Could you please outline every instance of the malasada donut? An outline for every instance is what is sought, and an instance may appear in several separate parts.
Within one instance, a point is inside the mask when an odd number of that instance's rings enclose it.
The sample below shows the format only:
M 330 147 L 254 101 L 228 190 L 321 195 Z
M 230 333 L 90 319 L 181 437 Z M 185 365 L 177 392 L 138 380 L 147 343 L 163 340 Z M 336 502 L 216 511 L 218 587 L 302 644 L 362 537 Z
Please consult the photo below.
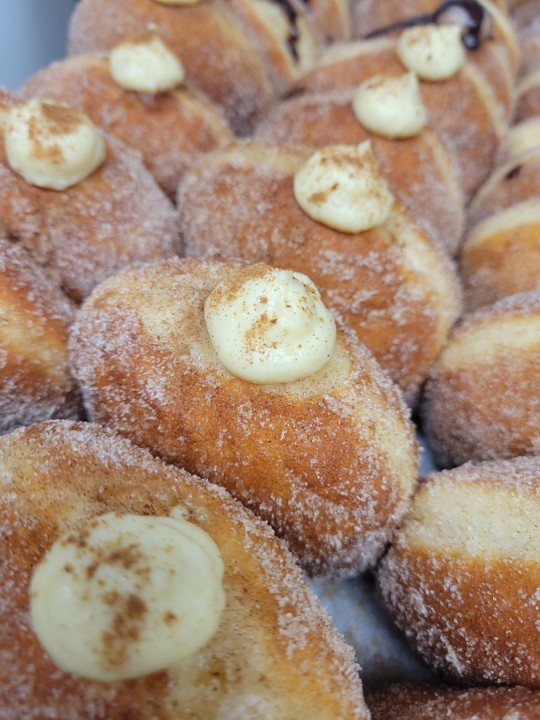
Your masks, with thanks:
M 255 123 L 276 97 L 262 58 L 249 40 L 240 23 L 233 13 L 229 3 L 217 0 L 190 3 L 153 0 L 84 0 L 77 4 L 71 19 L 68 40 L 70 54 L 75 54 L 110 50 L 125 38 L 138 35 L 151 25 L 184 65 L 189 85 L 200 89 L 218 104 L 223 106 L 225 114 L 235 131 L 244 134 L 251 131 Z M 287 17 L 283 15 L 287 28 L 289 24 Z
M 39 267 L 34 264 L 24 250 L 10 242 L 0 226 L 0 352 L 2 369 L 0 375 L 0 433 L 6 432 L 17 426 L 52 418 L 77 418 L 82 408 L 80 396 L 68 368 L 67 359 L 67 344 L 68 330 L 75 314 L 72 304 Z
M 530 457 L 504 461 L 467 464 L 453 470 L 430 474 L 420 485 L 410 509 L 378 571 L 378 580 L 383 599 L 394 620 L 413 646 L 435 669 L 462 683 L 521 685 L 540 689 L 540 631 L 539 627 L 540 541 L 538 518 L 540 513 L 540 457 Z
M 365 349 L 350 334 L 335 333 L 333 320 L 310 280 L 302 274 L 261 264 L 249 266 L 213 259 L 182 259 L 130 269 L 99 286 L 80 311 L 71 338 L 72 365 L 83 391 L 87 411 L 93 420 L 110 427 L 159 456 L 223 486 L 272 525 L 286 541 L 308 571 L 315 575 L 351 576 L 374 563 L 405 510 L 416 481 L 417 456 L 412 427 L 400 394 Z
M 185 86 L 185 70 L 155 32 L 147 30 L 139 36 L 124 39 L 108 54 L 90 54 L 74 56 L 52 64 L 27 80 L 19 92 L 21 96 L 30 99 L 37 96 L 66 103 L 86 113 L 97 125 L 129 146 L 140 151 L 145 164 L 161 187 L 171 198 L 175 197 L 180 176 L 201 153 L 227 145 L 234 138 L 219 108 L 200 93 Z
M 355 108 L 356 88 L 333 93 L 300 95 L 275 105 L 258 126 L 255 136 L 260 141 L 278 145 L 303 146 L 314 149 L 334 144 L 347 144 L 354 145 L 369 140 L 381 171 L 392 190 L 410 214 L 425 230 L 431 238 L 450 253 L 454 254 L 461 240 L 464 227 L 464 196 L 454 162 L 447 148 L 436 133 L 421 122 L 407 126 L 402 137 L 389 137 L 379 129 L 385 120 L 376 116 L 367 128 Z M 410 103 L 422 104 L 420 98 L 404 98 L 401 119 L 408 113 Z M 398 95 L 400 91 L 395 87 L 388 92 Z M 404 75 L 404 84 L 411 79 Z M 409 93 L 408 89 L 403 88 L 403 94 Z
M 3 593 L 0 615 L 0 714 L 4 720 L 37 717 L 59 717 L 96 720 L 206 718 L 273 717 L 308 717 L 320 720 L 365 720 L 368 716 L 353 655 L 307 587 L 293 559 L 270 529 L 220 488 L 167 465 L 110 432 L 89 423 L 52 421 L 16 431 L 0 438 L 1 578 Z
M 9 237 L 22 245 L 30 254 L 33 260 L 55 274 L 59 284 L 72 299 L 79 301 L 87 295 L 97 283 L 132 262 L 165 258 L 176 255 L 180 244 L 174 208 L 142 163 L 139 155 L 112 137 L 105 139 L 86 115 L 66 105 L 37 98 L 21 103 L 6 95 L 0 97 L 5 123 L 0 126 L 0 215 Z
M 433 243 L 425 231 L 397 201 L 392 201 L 369 146 L 330 146 L 313 153 L 305 149 L 246 142 L 206 156 L 186 174 L 180 187 L 178 204 L 181 228 L 187 256 L 201 256 L 214 253 L 296 270 L 313 279 L 327 305 L 348 324 L 400 387 L 411 404 L 415 402 L 420 387 L 446 339 L 449 329 L 460 313 L 460 292 L 455 272 L 445 253 Z M 306 212 L 299 203 L 295 186 L 297 177 L 310 177 L 313 172 L 314 185 L 306 191 L 314 206 Z M 331 212 L 337 206 L 336 223 L 322 217 L 326 208 Z M 351 217 L 357 213 L 364 216 L 360 225 Z
M 450 720 L 483 720 L 534 720 L 540 714 L 540 691 L 522 687 L 492 687 L 458 688 L 441 684 L 424 684 L 410 683 L 384 686 L 366 694 L 366 699 L 371 715 L 371 720 Z
M 452 332 L 435 365 L 426 384 L 421 413 L 426 438 L 440 466 L 449 467 L 471 460 L 489 460 L 526 455 L 538 455 L 540 450 L 540 427 L 538 423 L 540 408 L 540 292 L 531 292 L 506 297 L 493 304 L 463 316 Z

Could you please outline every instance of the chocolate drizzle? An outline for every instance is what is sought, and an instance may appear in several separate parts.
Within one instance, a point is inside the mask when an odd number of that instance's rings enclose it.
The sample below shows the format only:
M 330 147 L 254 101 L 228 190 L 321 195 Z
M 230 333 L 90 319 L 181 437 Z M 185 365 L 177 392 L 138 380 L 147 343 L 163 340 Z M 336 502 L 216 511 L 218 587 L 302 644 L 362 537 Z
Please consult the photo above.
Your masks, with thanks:
M 297 47 L 300 36 L 300 30 L 298 26 L 298 14 L 294 7 L 289 0 L 271 0 L 275 3 L 283 10 L 289 22 L 290 26 L 289 35 L 287 39 L 288 48 L 294 60 L 298 62 L 299 58 L 298 47 Z
M 477 50 L 486 34 L 486 25 L 490 20 L 490 15 L 477 0 L 444 0 L 434 12 L 403 19 L 375 30 L 365 36 L 364 39 L 372 39 L 400 30 L 418 25 L 433 24 L 443 24 L 453 11 L 459 10 L 461 23 L 463 27 L 462 40 L 463 45 L 469 50 Z

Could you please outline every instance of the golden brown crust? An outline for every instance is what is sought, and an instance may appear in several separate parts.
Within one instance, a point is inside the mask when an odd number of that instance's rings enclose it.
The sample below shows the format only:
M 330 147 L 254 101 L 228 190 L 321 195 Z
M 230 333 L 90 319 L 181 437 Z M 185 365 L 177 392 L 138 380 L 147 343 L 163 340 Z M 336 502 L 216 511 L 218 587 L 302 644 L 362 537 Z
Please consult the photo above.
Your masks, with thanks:
M 486 43 L 474 57 L 475 62 L 470 61 L 453 77 L 441 82 L 420 82 L 420 94 L 428 113 L 429 123 L 447 146 L 456 163 L 463 192 L 467 198 L 473 195 L 493 167 L 495 154 L 511 115 L 513 107 L 512 78 L 500 56 L 497 46 Z M 298 88 L 313 92 L 326 92 L 356 87 L 370 77 L 380 74 L 398 76 L 406 72 L 395 54 L 395 40 L 387 38 L 353 43 L 330 49 L 319 65 L 298 82 Z
M 426 384 L 421 410 L 426 436 L 440 466 L 449 467 L 471 460 L 488 460 L 526 455 L 537 455 L 540 447 L 538 416 L 540 409 L 540 335 L 538 331 L 540 320 L 540 293 L 532 292 L 507 297 L 490 306 L 464 316 L 459 324 L 455 327 Z
M 86 405 L 92 419 L 112 427 L 163 458 L 222 485 L 266 520 L 284 537 L 310 573 L 322 575 L 351 575 L 372 564 L 383 548 L 392 529 L 405 510 L 416 479 L 416 449 L 407 416 L 398 393 L 366 351 L 351 339 L 341 338 L 329 364 L 307 379 L 279 385 L 257 385 L 234 377 L 221 365 L 210 343 L 203 316 L 204 300 L 220 280 L 238 270 L 239 264 L 210 260 L 176 260 L 125 272 L 99 287 L 80 312 L 71 340 L 73 369 L 83 388 Z
M 248 132 L 273 99 L 274 95 L 263 63 L 255 49 L 248 41 L 237 19 L 233 16 L 226 3 L 218 0 L 209 0 L 189 6 L 176 6 L 161 4 L 152 0 L 117 0 L 113 4 L 107 0 L 84 0 L 78 3 L 71 20 L 69 36 L 70 54 L 109 50 L 124 37 L 137 34 L 153 23 L 166 43 L 181 60 L 186 69 L 187 82 L 202 90 L 217 103 L 224 107 L 225 114 L 234 129 L 242 134 Z
M 36 263 L 51 270 L 58 282 L 70 297 L 78 302 L 89 294 L 96 284 L 121 268 L 135 261 L 146 261 L 174 256 L 179 250 L 178 226 L 173 207 L 141 162 L 139 155 L 111 137 L 107 137 L 107 155 L 104 163 L 85 180 L 61 192 L 44 189 L 29 184 L 12 170 L 8 164 L 3 139 L 0 135 L 0 215 L 9 237 L 25 248 Z
M 435 359 L 460 311 L 460 296 L 454 272 L 448 260 L 398 206 L 385 225 L 360 234 L 339 233 L 312 220 L 302 212 L 293 195 L 293 174 L 309 155 L 307 150 L 270 147 L 255 143 L 247 143 L 222 153 L 211 154 L 186 175 L 179 192 L 179 211 L 187 255 L 198 256 L 217 252 L 251 262 L 264 261 L 279 267 L 292 268 L 308 275 L 316 283 L 325 301 L 353 330 L 402 389 L 409 402 L 413 402 L 430 366 Z
M 522 687 L 488 687 L 461 689 L 440 684 L 426 685 L 411 683 L 390 685 L 366 694 L 366 701 L 370 710 L 372 720 L 534 720 L 540 714 L 540 692 Z
M 352 655 L 308 589 L 292 559 L 267 526 L 233 500 L 225 491 L 162 463 L 129 442 L 91 424 L 60 421 L 36 425 L 0 439 L 1 504 L 2 508 L 0 569 L 3 591 L 0 638 L 3 660 L 0 671 L 0 713 L 5 720 L 60 716 L 76 719 L 114 720 L 129 717 L 135 720 L 168 720 L 247 716 L 252 702 L 273 717 L 311 717 L 326 720 L 367 718 L 360 682 Z M 29 625 L 28 590 L 32 569 L 61 532 L 90 517 L 110 511 L 167 516 L 175 505 L 187 507 L 189 519 L 211 535 L 220 549 L 225 565 L 224 586 L 227 602 L 218 632 L 196 655 L 184 660 L 176 668 L 142 678 L 108 684 L 87 681 L 59 670 L 41 648 Z
M 537 208 L 537 201 L 535 199 L 518 204 L 482 221 L 466 238 L 460 254 L 460 269 L 464 287 L 465 306 L 470 311 L 516 293 L 540 290 L 540 214 Z
M 421 484 L 405 521 L 396 535 L 394 544 L 380 566 L 378 578 L 383 598 L 395 621 L 411 643 L 434 668 L 468 684 L 481 683 L 520 685 L 540 688 L 540 649 L 538 624 L 540 565 L 537 549 L 538 531 L 536 521 L 540 503 L 540 458 L 517 458 L 510 461 L 468 464 L 454 470 L 432 474 Z
M 81 410 L 80 397 L 67 366 L 67 339 L 69 327 L 74 317 L 74 309 L 63 294 L 30 259 L 22 248 L 13 245 L 7 240 L 0 226 L 0 432 L 6 432 L 19 425 L 26 425 L 51 418 L 77 418 Z
M 357 119 L 351 105 L 355 91 L 347 91 L 331 94 L 313 94 L 295 97 L 274 107 L 258 127 L 256 137 L 264 142 L 319 148 L 330 144 L 347 144 L 356 145 L 369 139 L 379 166 L 390 187 L 409 212 L 423 227 L 432 239 L 452 254 L 456 252 L 464 227 L 464 199 L 451 158 L 436 133 L 427 128 L 411 139 L 389 140 L 376 135 L 363 128 Z
M 146 165 L 160 186 L 172 199 L 175 195 L 180 177 L 200 154 L 227 145 L 234 138 L 218 108 L 200 93 L 183 87 L 154 95 L 145 95 L 124 90 L 112 79 L 107 54 L 89 54 L 71 57 L 51 65 L 28 80 L 18 93 L 28 99 L 37 96 L 65 102 L 85 112 L 96 124 L 128 145 L 140 151 Z

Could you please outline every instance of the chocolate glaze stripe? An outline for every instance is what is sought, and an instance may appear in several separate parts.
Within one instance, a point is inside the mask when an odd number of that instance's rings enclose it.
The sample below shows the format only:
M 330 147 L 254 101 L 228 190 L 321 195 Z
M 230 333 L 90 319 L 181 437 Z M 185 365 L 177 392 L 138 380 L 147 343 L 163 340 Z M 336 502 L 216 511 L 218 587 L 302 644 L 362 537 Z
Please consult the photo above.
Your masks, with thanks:
M 364 36 L 364 39 L 373 39 L 395 31 L 423 24 L 438 24 L 440 19 L 449 11 L 455 8 L 463 10 L 466 16 L 464 32 L 462 36 L 462 41 L 465 47 L 470 50 L 475 50 L 479 48 L 482 37 L 484 22 L 488 14 L 482 5 L 476 0 L 444 0 L 433 13 L 424 14 L 401 20 L 379 28 Z

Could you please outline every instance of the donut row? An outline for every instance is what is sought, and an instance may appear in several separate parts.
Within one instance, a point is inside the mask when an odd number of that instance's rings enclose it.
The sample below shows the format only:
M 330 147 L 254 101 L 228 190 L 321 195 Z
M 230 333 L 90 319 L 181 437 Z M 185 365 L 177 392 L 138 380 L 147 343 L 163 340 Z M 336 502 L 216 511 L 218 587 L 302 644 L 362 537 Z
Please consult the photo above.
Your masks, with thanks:
M 534 247 L 536 152 L 526 127 L 507 131 L 515 109 L 519 45 L 505 2 L 461 2 L 268 2 L 81 0 L 71 20 L 70 57 L 39 72 L 16 93 L 0 95 L 2 146 L 0 161 L 0 340 L 5 370 L 0 381 L 0 477 L 2 583 L 8 590 L 2 609 L 0 708 L 7 720 L 33 715 L 106 718 L 329 718 L 456 717 L 534 717 L 540 702 L 538 518 L 539 514 L 538 277 L 526 240 Z M 454 683 L 515 686 L 495 689 L 393 688 L 364 696 L 355 658 L 306 585 L 296 563 L 313 576 L 345 579 L 371 569 L 393 622 L 431 667 Z M 418 454 L 410 408 L 415 409 L 440 467 L 459 466 L 418 480 Z

